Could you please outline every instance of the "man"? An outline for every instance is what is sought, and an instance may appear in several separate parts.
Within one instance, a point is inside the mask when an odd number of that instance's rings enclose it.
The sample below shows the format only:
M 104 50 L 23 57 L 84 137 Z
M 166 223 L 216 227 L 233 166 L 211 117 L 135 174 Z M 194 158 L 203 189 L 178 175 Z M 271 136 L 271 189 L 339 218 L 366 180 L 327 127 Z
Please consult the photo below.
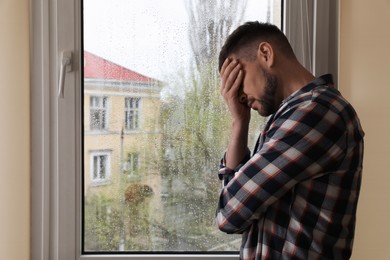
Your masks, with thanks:
M 221 93 L 232 116 L 232 129 L 230 141 L 225 155 L 221 163 L 219 174 L 224 184 L 220 197 L 217 212 L 217 223 L 220 229 L 227 233 L 242 233 L 241 259 L 347 259 L 351 256 L 358 198 L 361 180 L 364 135 L 355 111 L 333 86 L 331 74 L 316 78 L 298 62 L 286 37 L 276 26 L 255 22 L 248 22 L 235 30 L 228 38 L 220 53 L 219 64 L 221 79 Z M 252 157 L 247 146 L 250 109 L 254 109 L 262 116 L 270 116 L 260 136 Z

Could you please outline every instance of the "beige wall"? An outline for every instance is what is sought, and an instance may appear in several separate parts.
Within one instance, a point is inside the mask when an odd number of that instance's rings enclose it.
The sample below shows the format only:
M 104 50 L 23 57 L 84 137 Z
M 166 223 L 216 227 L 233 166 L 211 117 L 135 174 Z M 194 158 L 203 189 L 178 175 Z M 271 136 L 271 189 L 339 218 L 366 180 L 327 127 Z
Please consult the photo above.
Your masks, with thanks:
M 389 249 L 390 245 L 390 151 L 390 55 L 390 0 L 340 0 L 341 4 L 340 15 L 340 90 L 354 105 L 359 115 L 366 134 L 365 147 L 364 174 L 358 212 L 358 218 L 354 252 L 352 259 L 357 260 L 371 259 L 375 260 L 390 259 Z
M 0 166 L 0 177 L 0 258 L 10 260 L 24 260 L 29 259 L 30 213 L 30 143 L 29 86 L 29 25 L 28 0 L 0 0 L 0 106 Z

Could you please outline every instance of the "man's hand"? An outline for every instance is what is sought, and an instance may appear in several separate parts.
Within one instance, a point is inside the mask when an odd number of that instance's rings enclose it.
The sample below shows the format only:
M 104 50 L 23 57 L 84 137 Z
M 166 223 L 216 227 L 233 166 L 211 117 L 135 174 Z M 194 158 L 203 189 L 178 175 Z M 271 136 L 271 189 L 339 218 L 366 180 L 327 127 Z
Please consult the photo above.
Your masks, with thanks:
M 224 62 L 222 66 L 220 74 L 221 76 L 221 81 L 220 92 L 224 99 L 233 118 L 233 122 L 245 123 L 249 124 L 250 118 L 250 109 L 247 104 L 246 96 L 242 92 L 242 85 L 244 76 L 241 65 L 237 59 L 227 58 Z
M 233 118 L 231 136 L 226 154 L 226 167 L 233 169 L 241 163 L 248 151 L 247 145 L 248 141 L 248 134 L 250 118 L 250 107 L 248 107 L 246 97 L 241 91 L 244 76 L 241 65 L 237 60 L 227 58 L 224 62 L 221 69 L 221 93 Z

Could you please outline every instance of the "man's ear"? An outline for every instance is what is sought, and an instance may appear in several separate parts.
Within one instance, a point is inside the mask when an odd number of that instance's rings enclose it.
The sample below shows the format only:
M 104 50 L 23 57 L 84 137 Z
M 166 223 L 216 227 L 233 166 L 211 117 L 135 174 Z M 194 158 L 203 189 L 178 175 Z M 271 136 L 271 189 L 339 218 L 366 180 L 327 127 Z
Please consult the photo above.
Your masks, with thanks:
M 266 66 L 270 68 L 274 65 L 274 51 L 271 45 L 267 42 L 261 42 L 258 46 L 257 53 L 257 57 L 259 60 L 261 62 Z

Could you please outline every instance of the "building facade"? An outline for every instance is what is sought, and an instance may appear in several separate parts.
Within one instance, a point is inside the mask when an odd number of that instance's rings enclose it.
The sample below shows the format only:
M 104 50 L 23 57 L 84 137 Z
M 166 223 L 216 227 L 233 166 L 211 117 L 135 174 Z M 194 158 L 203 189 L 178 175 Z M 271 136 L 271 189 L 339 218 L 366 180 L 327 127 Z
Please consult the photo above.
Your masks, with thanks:
M 121 226 L 117 231 L 120 240 L 112 245 L 113 249 L 126 250 L 135 243 L 129 241 L 136 229 L 150 228 L 142 223 L 136 223 L 135 218 L 141 218 L 148 223 L 149 209 L 160 210 L 161 179 L 159 172 L 159 166 L 161 135 L 159 127 L 160 100 L 161 82 L 130 70 L 88 52 L 84 52 L 84 143 L 84 194 L 85 202 L 96 208 L 92 210 L 91 214 L 103 215 L 111 220 L 110 215 L 119 216 L 113 226 L 107 228 L 112 231 Z M 92 224 L 97 216 L 91 216 L 86 205 L 86 219 L 89 215 L 90 223 L 86 223 L 86 228 L 90 228 L 94 238 Z M 91 244 L 91 249 L 108 249 L 99 245 L 107 242 L 96 241 Z M 137 240 L 144 240 L 138 236 Z M 118 212 L 114 214 L 115 208 Z

